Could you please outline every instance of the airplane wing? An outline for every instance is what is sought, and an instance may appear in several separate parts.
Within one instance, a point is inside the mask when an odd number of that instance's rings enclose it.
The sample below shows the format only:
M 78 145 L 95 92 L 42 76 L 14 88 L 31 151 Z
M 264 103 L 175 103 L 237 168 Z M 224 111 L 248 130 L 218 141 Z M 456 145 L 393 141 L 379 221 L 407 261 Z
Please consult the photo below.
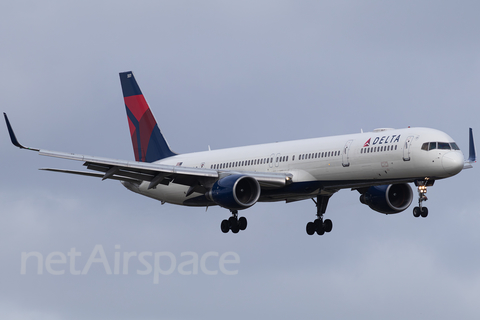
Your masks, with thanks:
M 102 180 L 111 179 L 123 181 L 138 182 L 146 181 L 150 182 L 148 189 L 154 188 L 159 184 L 163 184 L 167 185 L 173 183 L 190 186 L 186 196 L 188 196 L 194 192 L 205 192 L 219 179 L 229 175 L 239 173 L 253 177 L 257 180 L 262 188 L 277 188 L 282 187 L 292 182 L 293 175 L 290 173 L 274 173 L 240 172 L 229 170 L 219 170 L 200 168 L 185 167 L 135 161 L 128 161 L 61 152 L 52 151 L 41 149 L 26 147 L 20 144 L 17 139 L 6 114 L 4 115 L 11 140 L 14 145 L 20 148 L 38 152 L 40 155 L 66 159 L 80 161 L 84 162 L 84 166 L 88 169 L 103 173 L 97 173 L 81 171 L 47 168 L 42 168 L 41 170 L 74 174 L 102 178 Z

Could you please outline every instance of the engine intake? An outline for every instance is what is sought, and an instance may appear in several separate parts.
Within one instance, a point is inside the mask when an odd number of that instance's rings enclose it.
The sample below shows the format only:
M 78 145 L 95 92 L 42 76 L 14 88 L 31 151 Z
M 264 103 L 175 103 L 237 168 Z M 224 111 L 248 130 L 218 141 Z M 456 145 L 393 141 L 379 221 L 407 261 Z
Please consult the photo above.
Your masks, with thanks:
M 412 202 L 413 194 L 411 187 L 406 183 L 404 184 L 399 184 L 375 186 L 369 187 L 360 197 L 360 201 L 370 207 L 371 209 L 384 214 L 393 214 L 401 212 L 408 208 Z
M 235 210 L 240 210 L 248 208 L 255 204 L 258 200 L 260 196 L 261 190 L 259 183 L 255 178 L 238 174 L 236 175 L 231 175 L 223 178 L 216 181 L 209 193 L 210 198 L 217 204 L 225 208 Z

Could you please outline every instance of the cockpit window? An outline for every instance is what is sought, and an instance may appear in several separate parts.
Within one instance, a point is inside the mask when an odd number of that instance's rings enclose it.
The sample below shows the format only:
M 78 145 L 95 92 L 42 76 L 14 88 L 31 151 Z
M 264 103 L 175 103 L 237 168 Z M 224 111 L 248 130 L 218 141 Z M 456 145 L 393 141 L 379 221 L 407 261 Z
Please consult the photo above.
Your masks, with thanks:
M 446 150 L 450 150 L 451 148 L 449 143 L 442 142 L 438 142 L 438 149 Z
M 456 150 L 460 150 L 456 143 L 438 142 L 426 142 L 422 145 L 421 149 L 426 151 L 431 150 L 437 149 L 444 150 L 452 150 L 450 149 Z

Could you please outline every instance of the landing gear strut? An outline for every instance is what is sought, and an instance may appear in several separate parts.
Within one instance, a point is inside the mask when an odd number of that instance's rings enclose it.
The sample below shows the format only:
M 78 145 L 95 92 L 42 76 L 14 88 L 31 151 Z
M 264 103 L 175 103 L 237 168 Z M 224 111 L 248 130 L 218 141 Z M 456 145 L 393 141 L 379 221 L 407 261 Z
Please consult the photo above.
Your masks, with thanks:
M 323 220 L 323 215 L 326 211 L 327 204 L 329 199 L 331 195 L 322 195 L 317 197 L 317 202 L 312 198 L 316 205 L 317 209 L 317 218 L 312 222 L 308 222 L 306 226 L 306 231 L 308 235 L 312 235 L 316 232 L 318 235 L 322 235 L 326 232 L 330 232 L 333 227 L 333 222 L 329 219 Z
M 423 180 L 418 180 L 414 182 L 417 187 L 419 198 L 419 205 L 415 207 L 414 206 L 413 213 L 414 217 L 420 217 L 420 216 L 424 218 L 428 216 L 428 208 L 423 206 L 421 202 L 428 200 L 427 195 L 426 197 L 427 190 L 427 186 L 432 186 L 434 182 L 434 180 L 430 180 L 427 179 Z
M 245 230 L 247 226 L 247 218 L 243 217 L 238 218 L 238 211 L 236 210 L 231 210 L 232 214 L 232 215 L 228 220 L 226 219 L 222 221 L 221 225 L 221 229 L 223 233 L 228 233 L 230 229 L 231 231 L 236 234 L 237 233 L 241 230 Z

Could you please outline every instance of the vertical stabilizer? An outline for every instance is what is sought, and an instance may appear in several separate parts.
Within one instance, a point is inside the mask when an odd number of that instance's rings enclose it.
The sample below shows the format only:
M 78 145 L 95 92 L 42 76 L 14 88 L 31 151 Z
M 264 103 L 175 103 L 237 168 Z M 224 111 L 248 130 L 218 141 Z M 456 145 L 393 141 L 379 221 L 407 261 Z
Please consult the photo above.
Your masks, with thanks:
M 153 162 L 165 158 L 176 155 L 170 148 L 167 142 L 163 136 L 151 111 L 138 85 L 132 71 L 120 73 L 120 79 L 125 103 L 129 127 L 136 161 L 147 162 Z

